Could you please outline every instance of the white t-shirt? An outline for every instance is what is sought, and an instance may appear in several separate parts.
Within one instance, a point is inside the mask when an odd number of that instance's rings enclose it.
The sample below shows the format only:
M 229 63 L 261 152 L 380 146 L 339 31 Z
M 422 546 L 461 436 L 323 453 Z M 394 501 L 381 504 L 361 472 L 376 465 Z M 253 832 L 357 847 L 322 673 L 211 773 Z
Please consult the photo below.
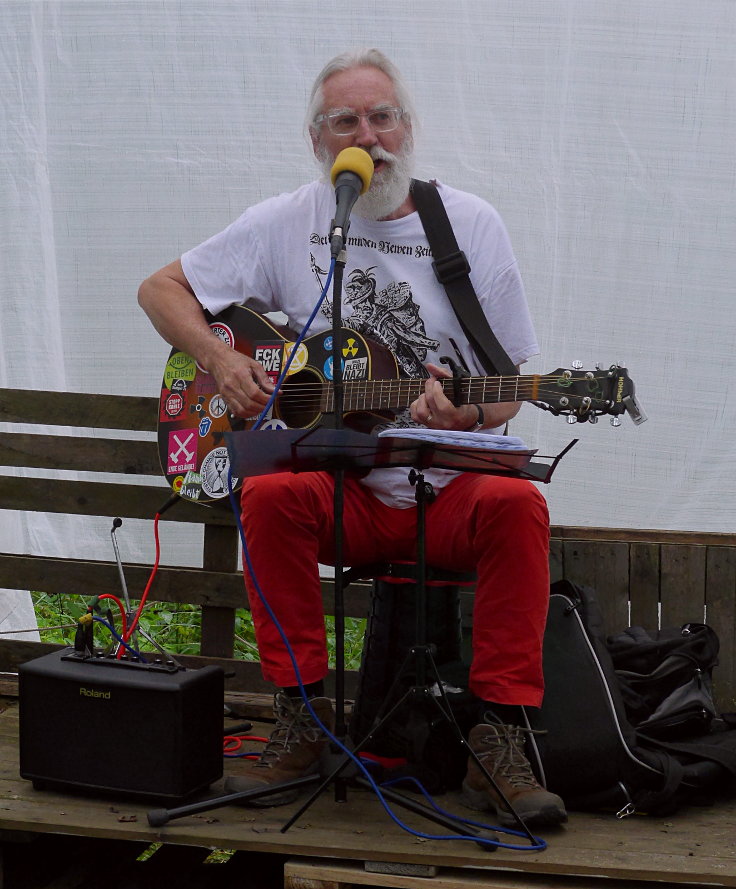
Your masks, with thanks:
M 201 305 L 215 315 L 232 304 L 243 304 L 260 313 L 283 311 L 292 330 L 301 331 L 320 296 L 330 265 L 328 232 L 335 208 L 334 189 L 324 181 L 314 181 L 289 194 L 282 194 L 252 207 L 222 232 L 182 256 L 183 270 Z M 396 354 L 402 376 L 427 376 L 424 365 L 446 355 L 456 358 L 459 352 L 473 375 L 486 375 L 470 348 L 445 291 L 433 275 L 432 258 L 418 212 L 396 220 L 372 221 L 353 214 L 347 239 L 347 260 L 343 280 L 342 324 L 388 346 Z M 471 267 L 470 277 L 484 311 L 497 338 L 517 366 L 539 352 L 516 261 L 503 223 L 495 209 L 478 197 L 440 184 L 439 189 L 461 251 L 465 252 Z M 383 502 L 403 509 L 415 504 L 414 490 L 407 480 L 408 469 L 373 470 L 363 481 Z M 330 294 L 310 327 L 310 335 L 331 328 Z M 457 473 L 447 470 L 425 470 L 425 479 L 438 491 Z M 397 421 L 401 426 L 410 421 L 400 416 Z

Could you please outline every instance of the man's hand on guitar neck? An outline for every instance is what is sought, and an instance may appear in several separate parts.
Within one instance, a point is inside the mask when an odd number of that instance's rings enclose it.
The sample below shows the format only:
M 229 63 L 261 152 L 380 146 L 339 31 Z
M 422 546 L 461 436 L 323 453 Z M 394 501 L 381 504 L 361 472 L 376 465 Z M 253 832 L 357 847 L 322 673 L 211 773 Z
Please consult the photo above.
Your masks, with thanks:
M 439 378 L 449 378 L 453 375 L 445 368 L 429 363 L 426 366 L 430 374 L 425 385 L 425 392 L 410 405 L 410 413 L 413 420 L 430 428 L 461 431 L 472 429 L 478 418 L 478 412 L 474 404 L 467 404 L 456 406 L 447 398 L 439 382 Z M 486 403 L 481 405 L 484 419 L 484 427 L 495 428 L 503 425 L 518 413 L 522 402 Z

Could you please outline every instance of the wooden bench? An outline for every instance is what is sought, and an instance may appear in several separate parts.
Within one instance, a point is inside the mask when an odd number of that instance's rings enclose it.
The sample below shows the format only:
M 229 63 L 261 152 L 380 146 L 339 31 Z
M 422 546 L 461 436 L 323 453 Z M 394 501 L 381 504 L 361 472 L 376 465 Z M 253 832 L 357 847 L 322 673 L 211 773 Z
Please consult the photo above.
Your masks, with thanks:
M 6 468 L 0 470 L 0 509 L 151 520 L 171 493 L 161 473 L 155 436 L 159 400 L 154 398 L 0 389 L 0 423 L 10 424 L 10 431 L 0 433 L 0 467 L 24 467 L 27 471 L 21 478 Z M 715 677 L 717 698 L 724 709 L 733 709 L 736 690 L 736 539 L 735 535 L 603 528 L 553 527 L 550 556 L 552 580 L 564 578 L 596 588 L 603 606 L 609 630 L 622 629 L 630 622 L 650 628 L 706 619 L 720 634 L 722 649 Z M 153 600 L 194 604 L 202 608 L 202 627 L 200 659 L 224 664 L 231 674 L 228 690 L 243 692 L 267 691 L 258 663 L 232 658 L 235 609 L 247 605 L 238 559 L 238 535 L 232 515 L 226 507 L 207 507 L 183 500 L 161 518 L 163 522 L 194 523 L 203 526 L 202 567 L 162 566 L 149 598 Z M 59 594 L 121 593 L 116 562 L 54 557 L 38 553 L 0 553 L 0 588 L 21 588 Z M 19 664 L 49 650 L 49 645 L 0 639 L 0 673 L 13 674 Z M 347 587 L 345 608 L 348 618 L 366 615 L 369 586 L 356 584 Z M 132 598 L 145 587 L 151 565 L 125 565 L 126 577 Z M 103 472 L 116 474 L 101 480 L 64 478 L 71 470 L 102 478 Z M 470 624 L 473 592 L 463 594 L 465 621 Z M 332 583 L 323 581 L 326 614 L 331 612 Z M 58 478 L 32 477 L 33 470 L 59 470 Z M 102 437 L 100 430 L 124 430 L 127 438 Z M 52 434 L 46 427 L 65 427 L 69 434 Z M 141 483 L 146 476 L 160 479 L 159 486 Z M 14 428 L 18 425 L 44 427 L 35 431 Z

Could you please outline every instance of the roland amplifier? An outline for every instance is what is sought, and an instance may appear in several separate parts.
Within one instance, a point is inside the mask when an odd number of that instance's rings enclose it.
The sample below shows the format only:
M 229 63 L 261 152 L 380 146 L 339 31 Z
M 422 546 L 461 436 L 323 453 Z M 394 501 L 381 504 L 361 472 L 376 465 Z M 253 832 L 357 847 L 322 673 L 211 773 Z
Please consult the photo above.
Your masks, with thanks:
M 182 800 L 220 778 L 223 772 L 223 722 L 224 672 L 216 665 L 194 670 L 181 669 L 170 663 L 147 664 L 108 657 L 84 657 L 69 649 L 56 651 L 19 666 L 20 774 L 39 789 L 77 790 L 173 801 Z

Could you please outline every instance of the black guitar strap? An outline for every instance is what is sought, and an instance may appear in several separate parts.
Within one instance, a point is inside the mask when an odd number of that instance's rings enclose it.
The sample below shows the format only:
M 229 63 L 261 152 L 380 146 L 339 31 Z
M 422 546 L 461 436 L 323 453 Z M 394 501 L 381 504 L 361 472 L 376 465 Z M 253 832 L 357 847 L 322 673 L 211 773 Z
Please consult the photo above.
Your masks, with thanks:
M 481 307 L 469 276 L 470 266 L 464 252 L 460 250 L 445 208 L 437 188 L 433 183 L 412 179 L 411 192 L 431 249 L 435 258 L 432 264 L 437 279 L 444 287 L 455 312 L 466 335 L 483 367 L 489 375 L 517 375 L 518 370 L 495 336 Z

